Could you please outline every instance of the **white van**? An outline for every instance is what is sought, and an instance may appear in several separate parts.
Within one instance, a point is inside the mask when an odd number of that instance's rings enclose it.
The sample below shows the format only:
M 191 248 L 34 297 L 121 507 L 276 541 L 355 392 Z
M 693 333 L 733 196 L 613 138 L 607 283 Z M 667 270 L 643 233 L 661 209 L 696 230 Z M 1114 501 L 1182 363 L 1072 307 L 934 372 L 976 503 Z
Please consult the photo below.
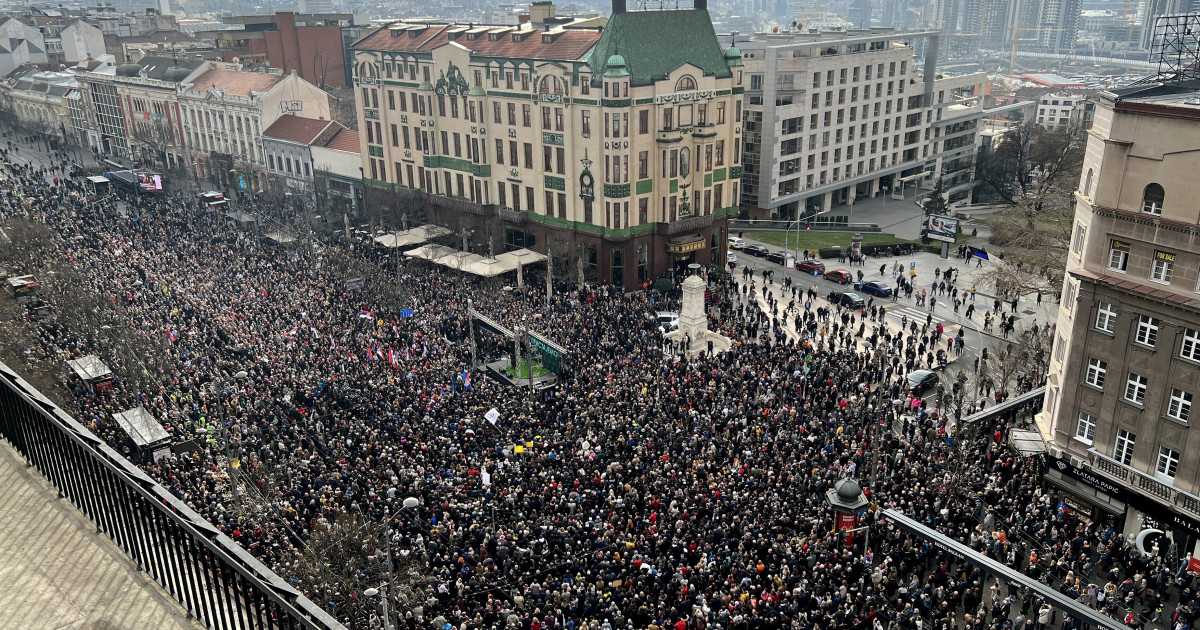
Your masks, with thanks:
M 734 249 L 740 249 L 744 247 L 745 243 L 744 239 L 737 237 L 730 236 L 727 240 L 729 248 Z

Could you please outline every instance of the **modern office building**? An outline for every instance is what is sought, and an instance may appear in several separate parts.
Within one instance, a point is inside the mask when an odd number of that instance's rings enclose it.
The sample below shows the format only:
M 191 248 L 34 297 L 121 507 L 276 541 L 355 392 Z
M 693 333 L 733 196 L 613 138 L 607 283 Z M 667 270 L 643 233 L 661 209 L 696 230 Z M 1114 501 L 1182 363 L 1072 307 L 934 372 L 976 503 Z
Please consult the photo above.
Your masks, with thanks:
M 983 109 L 986 73 L 941 77 L 935 70 L 939 31 L 897 32 L 886 28 L 828 33 L 759 34 L 747 41 L 737 41 L 748 80 L 745 93 L 745 148 L 741 204 L 753 218 L 809 216 L 889 191 L 901 194 L 904 187 L 931 186 L 940 176 L 953 199 L 966 196 L 972 185 L 978 119 L 1023 105 Z M 925 38 L 926 59 L 919 62 L 914 54 L 913 41 Z
M 635 288 L 653 280 L 665 271 L 691 263 L 724 263 L 727 215 L 736 214 L 741 175 L 742 53 L 735 48 L 721 49 L 703 0 L 697 0 L 695 8 L 672 10 L 627 10 L 624 0 L 615 0 L 608 26 L 598 27 L 595 20 L 500 26 L 405 21 L 388 24 L 355 44 L 355 84 L 368 212 L 380 213 L 406 203 L 428 208 L 435 219 L 456 230 L 471 220 L 487 227 L 502 221 L 506 244 L 520 243 L 544 253 L 558 242 L 575 254 L 596 281 Z
M 1043 411 L 1037 420 L 1050 445 L 1049 482 L 1067 491 L 1067 504 L 1090 515 L 1085 518 L 1111 520 L 1117 531 L 1135 535 L 1147 530 L 1162 530 L 1171 540 L 1158 541 L 1164 553 L 1173 542 L 1179 559 L 1195 550 L 1200 531 L 1200 459 L 1187 456 L 1200 449 L 1200 433 L 1191 412 L 1200 388 L 1200 235 L 1195 201 L 1200 195 L 1200 183 L 1195 176 L 1196 147 L 1200 146 L 1200 92 L 1193 81 L 1160 83 L 1099 92 L 1076 197 L 1076 211 Z

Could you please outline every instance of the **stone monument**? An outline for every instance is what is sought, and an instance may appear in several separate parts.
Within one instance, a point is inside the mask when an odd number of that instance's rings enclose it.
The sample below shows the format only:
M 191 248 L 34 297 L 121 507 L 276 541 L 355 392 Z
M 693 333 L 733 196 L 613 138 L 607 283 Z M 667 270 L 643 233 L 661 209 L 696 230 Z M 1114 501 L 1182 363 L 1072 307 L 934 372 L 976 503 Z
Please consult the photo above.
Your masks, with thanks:
M 682 350 L 689 355 L 710 351 L 714 353 L 726 351 L 731 345 L 731 340 L 724 336 L 708 330 L 705 298 L 706 282 L 697 272 L 682 283 L 682 306 L 677 329 L 668 333 L 666 337 L 679 346 L 688 345 Z

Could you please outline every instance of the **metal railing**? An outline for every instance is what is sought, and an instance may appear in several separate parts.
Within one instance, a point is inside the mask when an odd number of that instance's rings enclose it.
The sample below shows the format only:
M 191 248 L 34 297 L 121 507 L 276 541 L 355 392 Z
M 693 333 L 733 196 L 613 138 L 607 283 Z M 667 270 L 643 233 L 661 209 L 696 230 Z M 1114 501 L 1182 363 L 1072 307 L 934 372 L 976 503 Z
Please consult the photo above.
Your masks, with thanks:
M 36 390 L 9 367 L 0 362 L 0 436 L 89 519 L 200 623 L 213 630 L 296 628 L 318 630 L 345 630 L 343 626 L 242 548 Z
M 1187 512 L 1191 518 L 1200 517 L 1200 497 L 1154 478 L 1150 475 L 1117 461 L 1093 448 L 1088 451 L 1089 458 L 1088 463 L 1092 469 L 1118 481 L 1128 487 L 1134 488 Z

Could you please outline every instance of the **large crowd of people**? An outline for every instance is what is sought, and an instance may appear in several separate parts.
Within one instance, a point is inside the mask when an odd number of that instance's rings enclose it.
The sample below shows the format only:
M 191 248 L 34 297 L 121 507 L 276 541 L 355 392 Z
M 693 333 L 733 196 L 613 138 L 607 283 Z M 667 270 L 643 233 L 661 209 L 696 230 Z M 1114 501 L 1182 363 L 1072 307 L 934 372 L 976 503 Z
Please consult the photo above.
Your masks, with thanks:
M 726 353 L 679 355 L 666 343 L 652 312 L 675 306 L 678 296 L 600 286 L 562 288 L 547 301 L 544 281 L 504 287 L 414 260 L 395 263 L 392 252 L 333 238 L 316 247 L 274 247 L 182 197 L 158 197 L 119 213 L 112 203 L 97 209 L 69 173 L 7 164 L 0 171 L 0 212 L 7 223 L 41 223 L 55 235 L 45 259 L 30 259 L 26 274 L 50 257 L 78 272 L 71 293 L 103 296 L 115 326 L 145 336 L 152 353 L 101 356 L 122 379 L 111 392 L 75 388 L 72 413 L 223 531 L 342 620 L 360 627 L 384 627 L 376 606 L 365 619 L 351 613 L 384 565 L 394 564 L 398 585 L 390 590 L 393 624 L 412 630 L 804 629 L 937 630 L 1075 630 L 1078 622 L 886 522 L 868 509 L 869 549 L 832 531 L 836 516 L 824 495 L 840 478 L 858 478 L 874 507 L 899 510 L 1132 626 L 1155 624 L 1188 630 L 1198 614 L 1196 588 L 1167 549 L 1151 557 L 1138 553 L 1112 524 L 1076 514 L 1040 483 L 1037 463 L 1006 448 L 1011 414 L 966 427 L 960 418 L 985 404 L 986 365 L 967 366 L 967 403 L 951 410 L 944 392 L 922 399 L 907 392 L 906 374 L 947 361 L 946 342 L 936 321 L 891 320 L 882 308 L 850 312 L 795 287 L 788 305 L 763 292 L 751 274 L 710 274 L 710 326 L 735 342 Z M 502 384 L 471 368 L 467 303 L 503 325 L 535 329 L 569 349 L 557 387 L 549 397 Z M 38 344 L 19 349 L 30 362 L 58 363 L 97 351 L 62 317 L 25 322 Z M 185 447 L 156 462 L 136 448 L 113 421 L 112 413 L 144 406 Z M 363 542 L 358 559 L 324 557 L 328 549 L 310 544 L 320 531 L 343 521 L 380 529 L 385 543 Z M 344 259 L 368 266 L 414 309 L 410 318 L 369 287 L 347 290 Z

